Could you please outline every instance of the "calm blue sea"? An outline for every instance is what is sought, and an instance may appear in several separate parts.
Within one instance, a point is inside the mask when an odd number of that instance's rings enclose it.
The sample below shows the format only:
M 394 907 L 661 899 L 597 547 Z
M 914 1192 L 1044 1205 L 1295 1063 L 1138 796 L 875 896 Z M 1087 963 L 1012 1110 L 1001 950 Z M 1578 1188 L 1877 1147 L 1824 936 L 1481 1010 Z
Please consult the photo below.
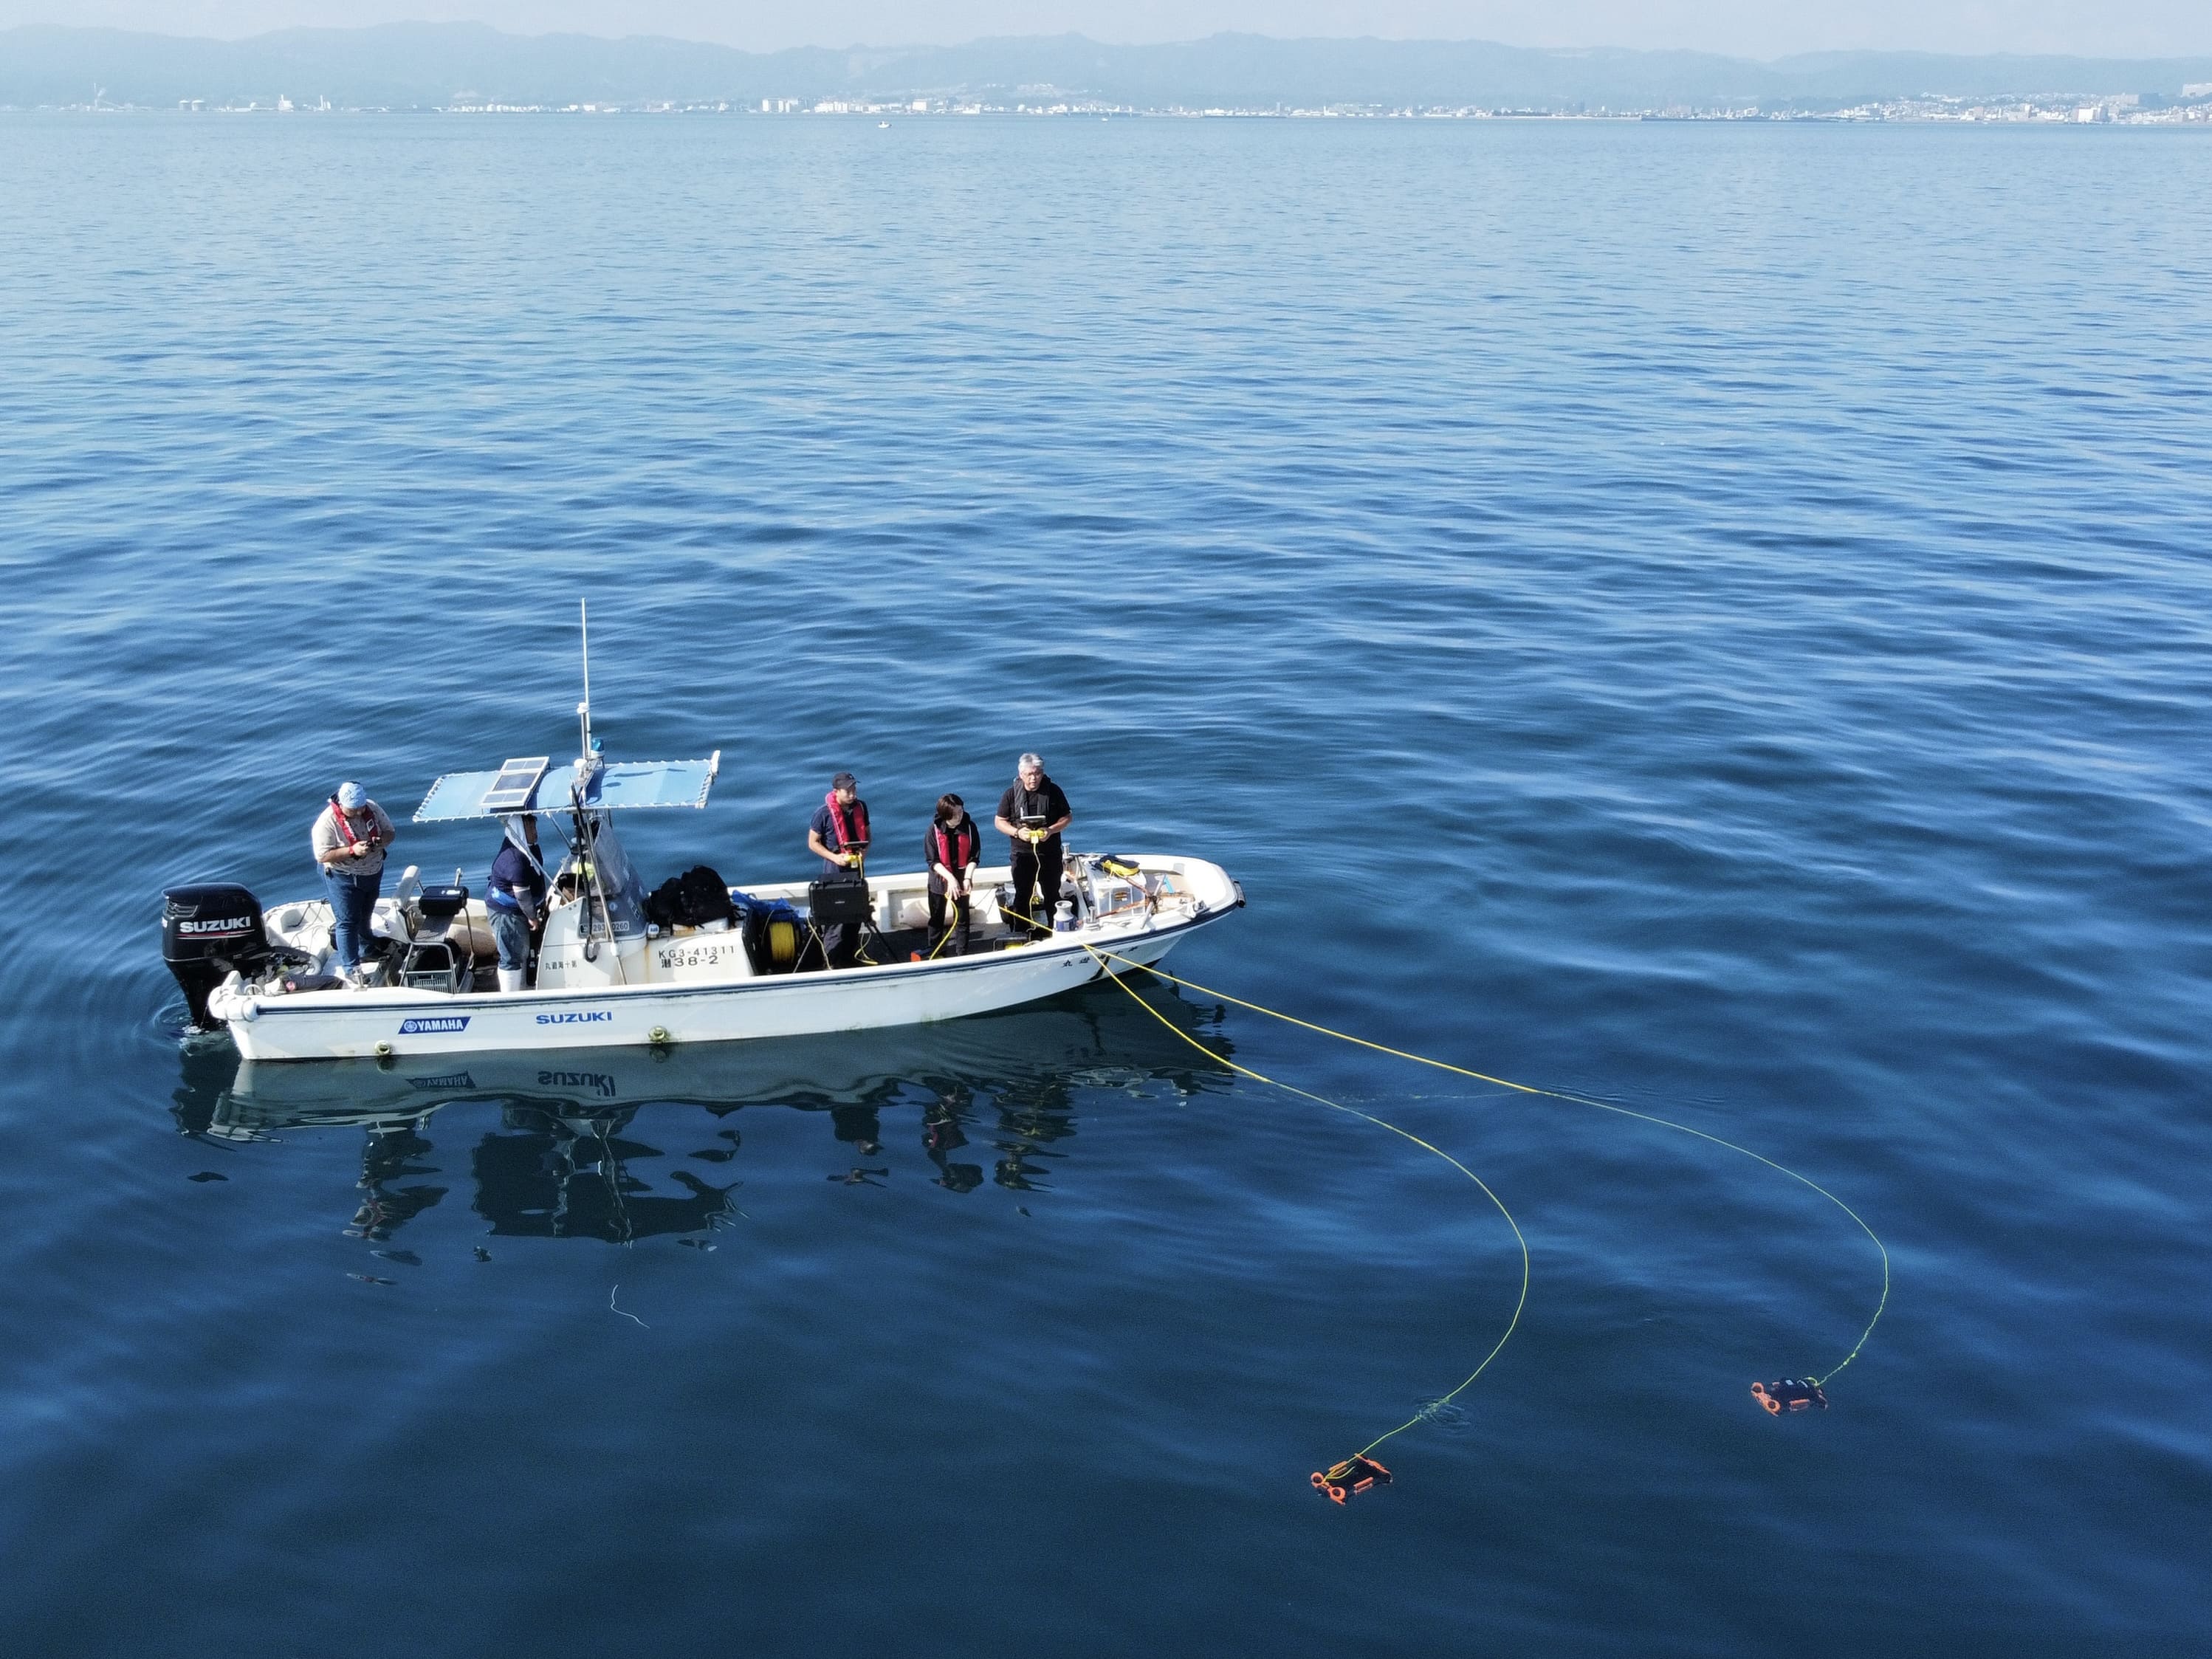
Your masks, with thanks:
M 2163 131 L 1453 123 L 87 117 L 0 118 L 0 580 L 7 620 L 0 973 L 0 1644 L 17 1655 L 331 1653 L 2074 1655 L 2212 1649 L 2207 974 L 2212 974 L 2212 142 Z M 1188 849 L 1224 863 L 1252 902 L 1174 959 L 1201 983 L 1371 1037 L 1736 1140 L 1826 1186 L 1887 1243 L 1894 1289 L 1826 1413 L 1768 1419 L 1747 1384 L 1835 1366 L 1875 1310 L 1881 1261 L 1840 1210 L 1753 1159 L 1631 1119 L 1415 1068 L 1170 986 L 1098 987 L 1031 1012 L 915 1031 L 715 1052 L 243 1070 L 226 1040 L 184 1041 L 156 932 L 166 884 L 227 877 L 271 900 L 313 892 L 307 823 L 343 776 L 406 817 L 434 775 L 572 741 L 578 597 L 591 599 L 599 730 L 623 756 L 725 755 L 714 808 L 635 837 L 649 878 L 707 859 L 735 880 L 803 877 L 805 817 L 842 767 L 902 842 L 943 789 L 993 799 L 1024 747 L 1043 750 L 1091 850 Z M 1520 1259 L 1502 1217 L 1458 1171 L 1397 1135 L 1243 1078 L 1185 1040 L 1430 1139 L 1491 1184 L 1528 1237 L 1534 1277 L 1519 1330 L 1474 1387 L 1378 1451 L 1399 1480 L 1336 1510 L 1306 1480 L 1462 1380 L 1512 1314 Z M 481 879 L 485 836 L 422 829 L 407 858 Z

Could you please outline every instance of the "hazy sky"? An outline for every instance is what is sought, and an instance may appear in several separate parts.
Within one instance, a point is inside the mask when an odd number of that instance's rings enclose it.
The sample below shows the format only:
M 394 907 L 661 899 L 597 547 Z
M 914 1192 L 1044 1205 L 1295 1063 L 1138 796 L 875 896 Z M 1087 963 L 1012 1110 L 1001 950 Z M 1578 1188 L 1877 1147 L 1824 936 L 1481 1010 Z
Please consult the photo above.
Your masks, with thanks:
M 1129 42 L 1186 40 L 1226 29 L 1291 35 L 1482 39 L 1525 45 L 1687 47 L 1762 58 L 1826 48 L 1881 47 L 1966 52 L 2038 52 L 2111 56 L 2212 55 L 2212 0 L 1878 0 L 1821 4 L 1804 0 L 0 0 L 0 27 L 37 21 L 233 36 L 299 25 L 343 27 L 408 19 L 477 20 L 517 33 L 659 33 L 766 51 L 797 45 L 954 43 L 985 35 L 1079 32 L 1099 40 Z

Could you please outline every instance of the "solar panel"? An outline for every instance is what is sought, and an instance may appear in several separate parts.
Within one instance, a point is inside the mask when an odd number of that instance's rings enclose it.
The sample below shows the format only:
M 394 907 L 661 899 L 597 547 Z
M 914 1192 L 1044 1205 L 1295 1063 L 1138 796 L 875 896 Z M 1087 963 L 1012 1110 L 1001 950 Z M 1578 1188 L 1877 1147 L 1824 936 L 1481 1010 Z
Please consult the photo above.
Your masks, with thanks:
M 478 808 L 483 813 L 494 814 L 525 811 L 530 805 L 533 793 L 550 765 L 550 757 L 506 759 L 494 781 L 481 799 Z
M 543 759 L 510 760 L 496 773 L 488 770 L 449 773 L 435 779 L 414 816 L 416 822 L 447 822 L 495 817 L 505 811 L 559 811 L 570 805 L 572 789 L 578 787 L 574 768 L 568 763 L 547 772 Z M 719 771 L 720 751 L 703 761 L 611 762 L 593 769 L 581 784 L 582 805 L 591 811 L 704 807 Z

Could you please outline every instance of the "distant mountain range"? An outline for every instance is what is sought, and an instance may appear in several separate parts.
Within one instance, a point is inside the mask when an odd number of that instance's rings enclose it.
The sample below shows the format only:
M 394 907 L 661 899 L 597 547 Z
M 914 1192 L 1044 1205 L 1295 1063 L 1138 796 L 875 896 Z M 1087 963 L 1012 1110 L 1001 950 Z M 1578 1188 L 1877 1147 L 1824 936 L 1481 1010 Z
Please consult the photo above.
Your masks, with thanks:
M 1747 105 L 1807 110 L 1911 97 L 2132 94 L 2162 100 L 2212 80 L 2212 58 L 2145 60 L 1877 52 L 1811 53 L 1767 63 L 1691 52 L 1527 49 L 1483 42 L 1273 38 L 1235 33 L 1169 46 L 1106 46 L 1076 35 L 986 40 L 957 46 L 790 50 L 765 55 L 659 37 L 521 36 L 466 23 L 289 30 L 232 41 L 88 28 L 28 27 L 0 32 L 0 104 L 19 107 L 106 102 L 173 107 L 183 98 L 220 102 L 327 98 L 338 107 L 436 107 L 459 101 L 536 104 L 803 100 L 935 95 L 1005 102 L 1082 99 L 1141 108 L 1390 106 L 1644 110 Z

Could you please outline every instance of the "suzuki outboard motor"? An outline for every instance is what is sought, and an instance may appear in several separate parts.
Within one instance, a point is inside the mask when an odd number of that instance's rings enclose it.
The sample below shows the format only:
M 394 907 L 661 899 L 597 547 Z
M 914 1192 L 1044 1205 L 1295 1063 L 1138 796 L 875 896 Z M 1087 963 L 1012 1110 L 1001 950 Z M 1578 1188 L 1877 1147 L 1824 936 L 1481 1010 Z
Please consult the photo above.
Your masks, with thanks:
M 234 969 L 251 978 L 267 964 L 272 953 L 264 932 L 262 908 L 251 891 L 234 884 L 211 884 L 168 890 L 163 910 L 163 953 L 165 963 L 185 993 L 192 1024 L 198 1030 L 210 1029 L 208 994 Z

